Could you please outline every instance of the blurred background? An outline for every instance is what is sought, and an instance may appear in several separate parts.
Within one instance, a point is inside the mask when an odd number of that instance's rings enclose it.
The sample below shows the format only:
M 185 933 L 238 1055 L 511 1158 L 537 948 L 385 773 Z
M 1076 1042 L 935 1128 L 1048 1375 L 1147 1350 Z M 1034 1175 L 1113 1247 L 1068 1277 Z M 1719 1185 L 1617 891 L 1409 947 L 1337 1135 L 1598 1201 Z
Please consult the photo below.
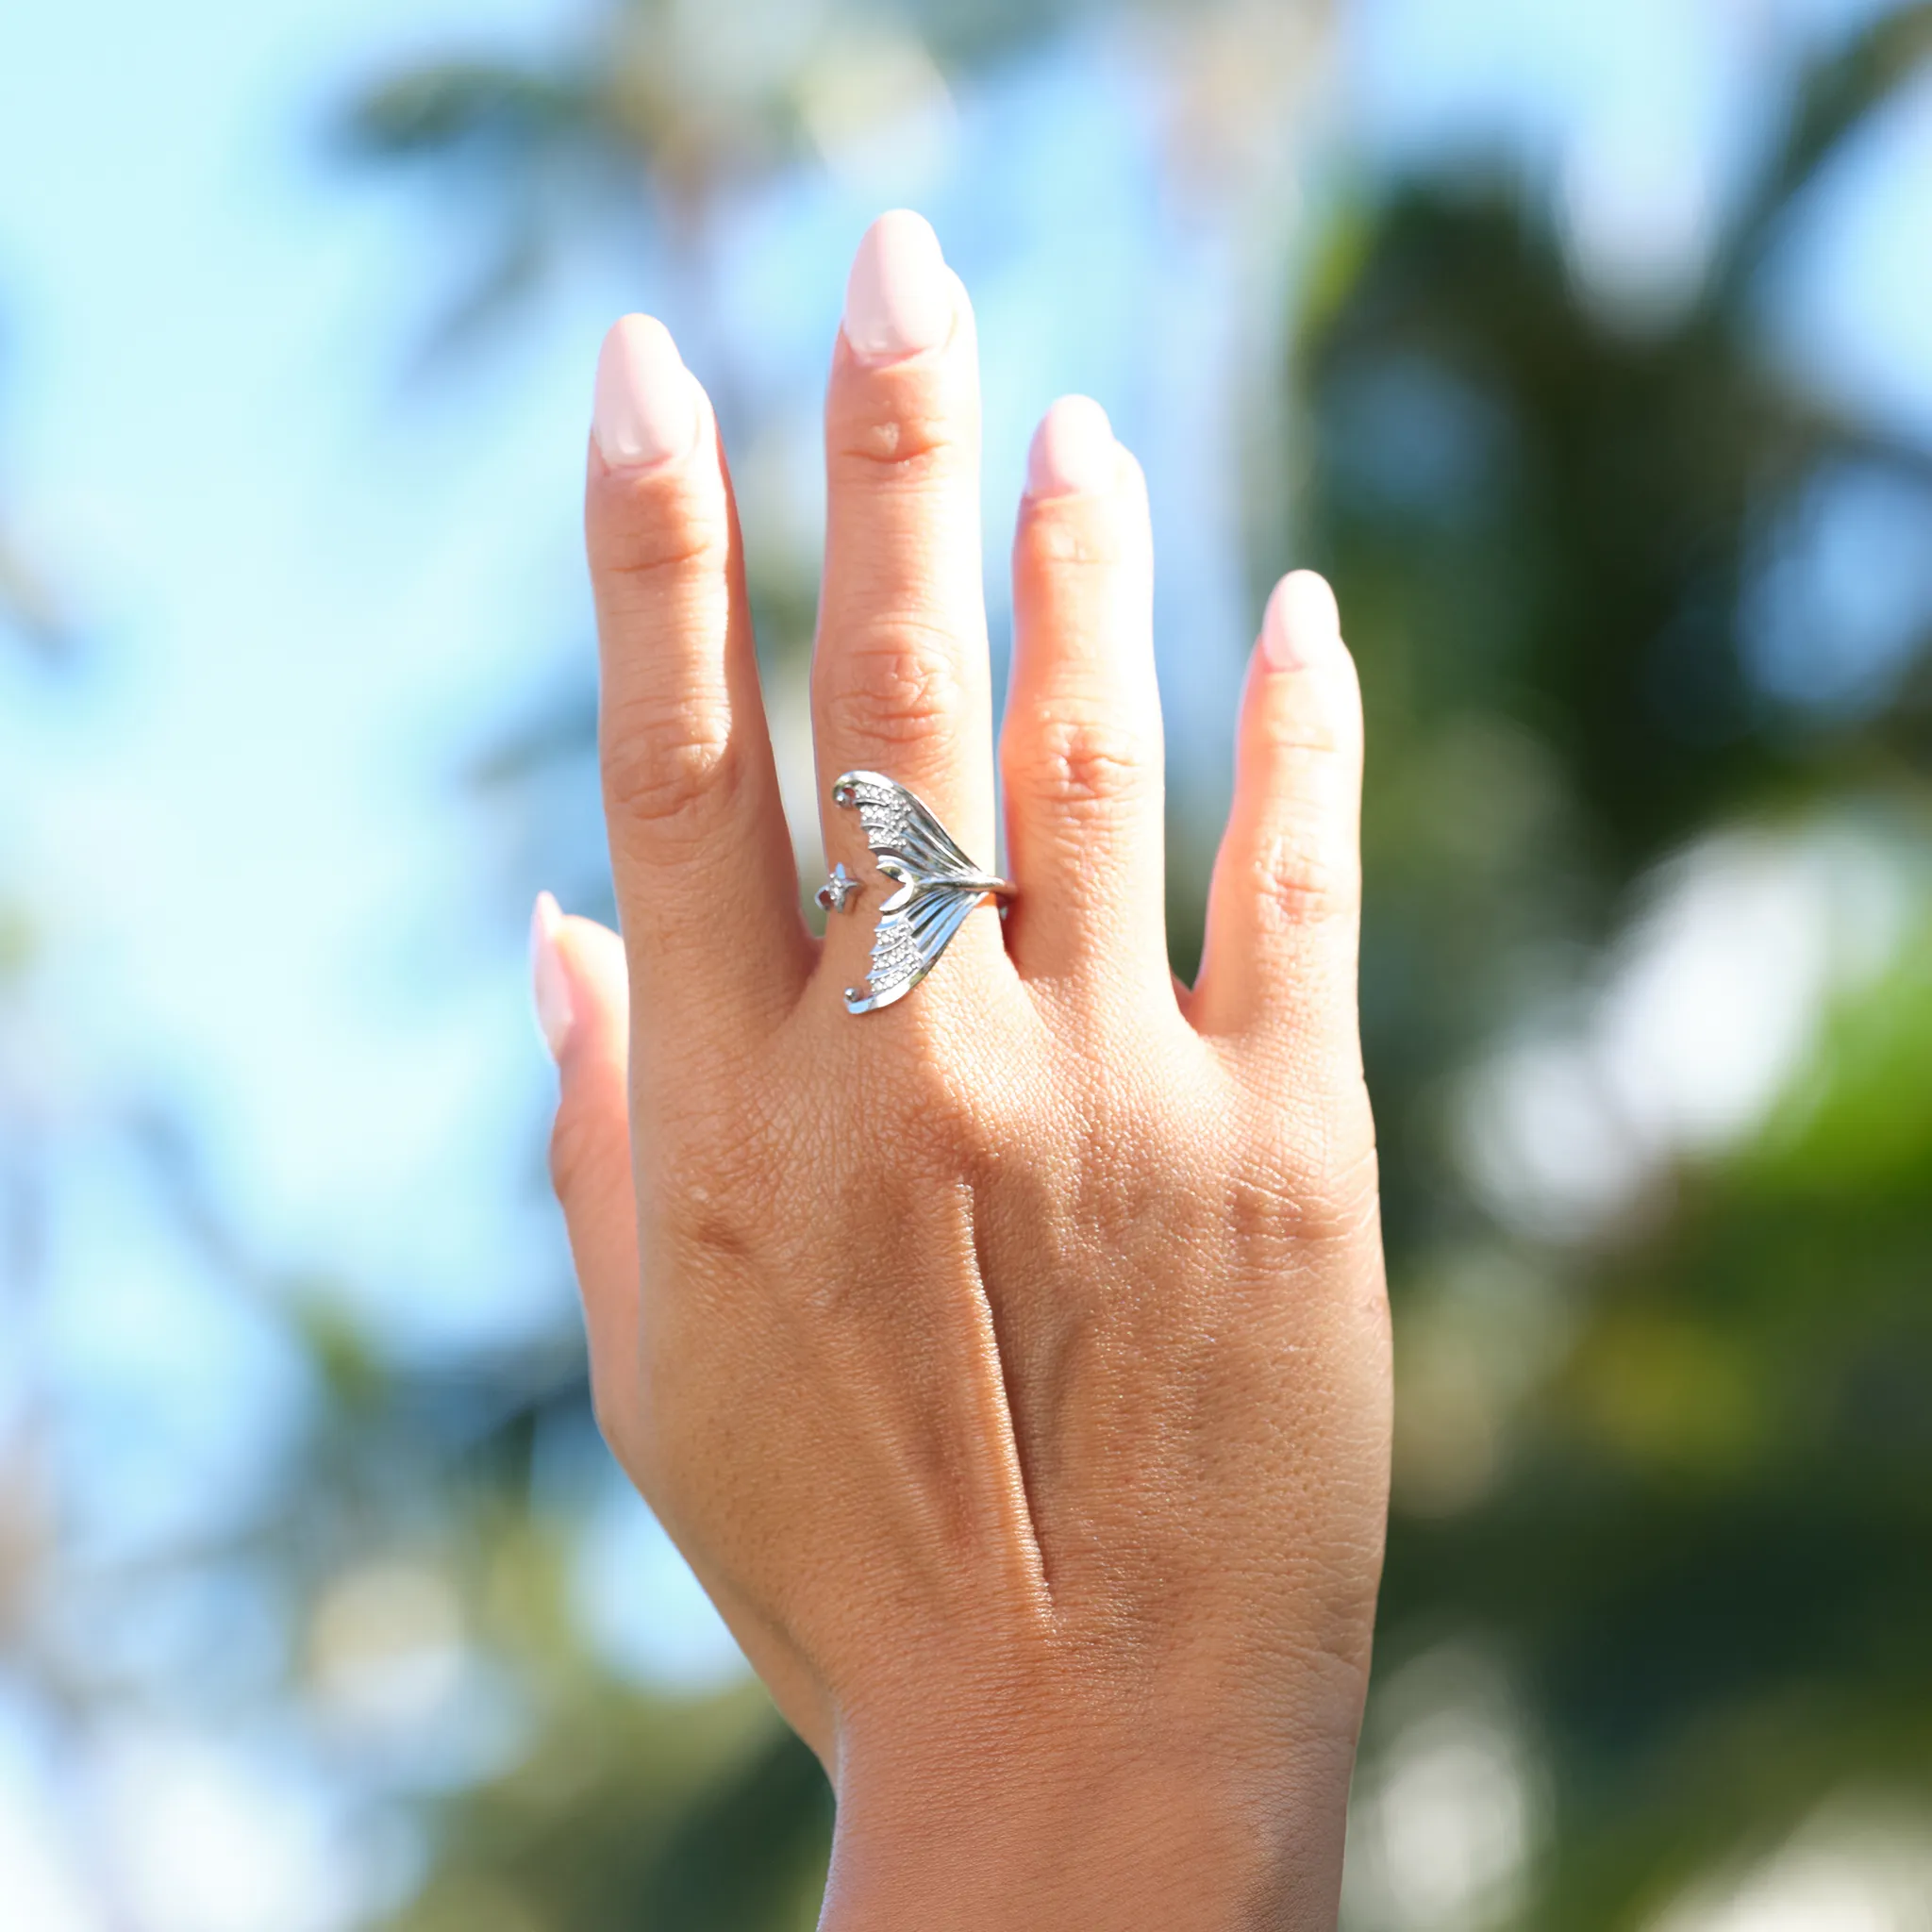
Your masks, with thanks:
M 810 1926 L 830 1800 L 591 1426 L 566 1256 L 541 1173 L 551 1076 L 527 1014 L 523 934 L 535 888 L 609 916 L 591 750 L 591 640 L 575 529 L 591 369 L 604 325 L 631 307 L 665 316 L 717 403 L 741 485 L 770 699 L 804 869 L 817 865 L 803 693 L 821 518 L 817 408 L 851 248 L 884 206 L 924 209 L 974 295 L 986 361 L 989 600 L 1004 661 L 1005 549 L 1032 423 L 1058 391 L 1097 395 L 1151 475 L 1170 741 L 1175 963 L 1191 969 L 1242 661 L 1273 575 L 1309 563 L 1335 578 L 1370 708 L 1365 1028 L 1384 1151 L 1399 1382 L 1394 1521 L 1345 1890 L 1347 1932 L 1926 1932 L 1932 1885 L 1932 7 L 1840 0 L 70 0 L 0 20 L 0 1922 L 11 1932 L 577 1932 Z

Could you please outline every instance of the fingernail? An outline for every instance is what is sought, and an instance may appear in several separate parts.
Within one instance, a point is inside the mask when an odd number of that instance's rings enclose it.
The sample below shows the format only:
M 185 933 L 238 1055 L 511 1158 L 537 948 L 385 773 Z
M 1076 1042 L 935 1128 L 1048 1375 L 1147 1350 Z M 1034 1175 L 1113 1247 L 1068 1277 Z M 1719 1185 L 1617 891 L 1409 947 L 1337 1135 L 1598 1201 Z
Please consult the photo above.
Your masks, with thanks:
M 560 908 L 552 894 L 545 891 L 538 895 L 532 916 L 530 942 L 534 1004 L 539 1026 L 554 1059 L 560 1060 L 574 1023 L 574 1008 L 570 985 L 556 939 L 561 924 Z
M 848 280 L 842 330 L 853 351 L 866 360 L 890 360 L 939 346 L 948 339 L 956 317 L 953 287 L 937 236 L 925 219 L 910 210 L 895 209 L 879 216 L 859 243 Z
M 1262 654 L 1271 670 L 1280 671 L 1299 670 L 1340 642 L 1339 610 L 1333 591 L 1324 578 L 1313 571 L 1301 570 L 1289 574 L 1277 583 L 1268 602 L 1260 632 Z
M 1068 395 L 1058 400 L 1041 419 L 1030 444 L 1027 466 L 1026 493 L 1034 497 L 1100 491 L 1114 481 L 1118 448 L 1106 412 L 1098 403 L 1083 395 Z
M 598 359 L 593 400 L 592 433 L 606 462 L 615 468 L 640 467 L 658 462 L 690 450 L 697 432 L 696 384 L 684 366 L 669 331 L 653 316 L 630 315 L 621 318 L 607 334 Z

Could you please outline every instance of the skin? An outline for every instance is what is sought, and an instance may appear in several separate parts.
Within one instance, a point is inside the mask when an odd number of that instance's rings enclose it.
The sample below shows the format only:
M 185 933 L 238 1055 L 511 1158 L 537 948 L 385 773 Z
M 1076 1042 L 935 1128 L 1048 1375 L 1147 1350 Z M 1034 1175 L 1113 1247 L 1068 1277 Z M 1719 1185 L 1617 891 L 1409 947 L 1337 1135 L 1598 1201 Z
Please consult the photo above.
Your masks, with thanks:
M 1391 1369 L 1371 1125 L 1355 1018 L 1360 703 L 1325 586 L 1301 573 L 1276 592 L 1241 700 L 1234 807 L 1212 882 L 1206 963 L 1192 990 L 1171 977 L 1163 926 L 1161 738 L 1151 635 L 1151 539 L 1141 471 L 1120 448 L 1094 486 L 1028 494 L 1014 537 L 1015 657 L 999 753 L 1011 913 L 974 912 L 932 975 L 897 1006 L 855 1019 L 841 992 L 864 978 L 879 884 L 856 815 L 830 805 L 833 777 L 867 766 L 910 785 L 978 860 L 995 854 L 994 745 L 980 582 L 977 363 L 964 291 L 940 345 L 883 358 L 838 340 L 826 399 L 827 541 L 811 692 L 826 851 L 868 887 L 819 942 L 805 925 L 760 700 L 730 485 L 708 405 L 690 447 L 641 464 L 590 455 L 586 524 L 602 640 L 602 767 L 623 939 L 581 919 L 548 923 L 561 1087 L 552 1163 L 581 1280 L 603 1430 L 836 1789 L 838 1818 L 824 1928 L 1332 1927 L 1385 1528 Z

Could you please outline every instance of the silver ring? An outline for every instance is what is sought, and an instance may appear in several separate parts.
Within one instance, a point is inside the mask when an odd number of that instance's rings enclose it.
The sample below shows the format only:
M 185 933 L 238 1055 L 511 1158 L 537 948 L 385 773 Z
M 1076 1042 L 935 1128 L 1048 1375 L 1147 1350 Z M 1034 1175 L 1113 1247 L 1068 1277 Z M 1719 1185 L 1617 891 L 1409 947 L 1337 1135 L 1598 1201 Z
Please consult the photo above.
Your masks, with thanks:
M 866 985 L 843 991 L 847 1010 L 856 1015 L 888 1006 L 902 998 L 931 971 L 968 915 L 978 907 L 1013 897 L 1012 885 L 975 867 L 930 809 L 909 790 L 878 773 L 860 770 L 844 773 L 831 788 L 834 805 L 857 808 L 879 872 L 899 888 L 880 905 Z M 829 910 L 841 910 L 858 886 L 841 864 L 817 896 Z

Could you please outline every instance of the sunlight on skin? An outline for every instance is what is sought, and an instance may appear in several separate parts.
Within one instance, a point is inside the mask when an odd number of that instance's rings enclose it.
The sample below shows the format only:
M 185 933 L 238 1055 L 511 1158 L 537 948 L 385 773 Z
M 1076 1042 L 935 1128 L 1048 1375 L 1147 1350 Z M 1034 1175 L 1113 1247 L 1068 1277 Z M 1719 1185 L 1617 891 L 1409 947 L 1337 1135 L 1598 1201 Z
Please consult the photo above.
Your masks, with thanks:
M 820 943 L 804 928 L 761 707 L 735 522 L 709 405 L 659 323 L 630 316 L 609 332 L 597 377 L 587 523 L 602 642 L 604 791 L 625 939 L 540 902 L 532 931 L 538 1014 L 562 1073 L 552 1163 L 579 1270 L 604 1431 L 839 1794 L 825 1925 L 1333 1925 L 1350 1765 L 1364 1690 L 1388 1487 L 1389 1356 L 1370 1124 L 1355 1026 L 1360 702 L 1327 585 L 1295 573 L 1270 598 L 1242 703 L 1233 808 L 1212 886 L 1201 979 L 1178 989 L 1166 963 L 1160 725 L 1151 625 L 1151 543 L 1141 472 L 1091 400 L 1058 403 L 1035 438 L 1014 550 L 1015 658 L 999 753 L 1015 903 L 1007 921 L 977 912 L 906 1001 L 855 1020 L 840 991 L 864 977 L 873 920 L 834 914 Z M 826 852 L 876 890 L 877 864 L 830 798 L 837 774 L 878 770 L 918 793 L 969 854 L 993 850 L 993 754 L 978 525 L 978 372 L 970 303 L 924 220 L 898 210 L 874 224 L 855 259 L 827 400 L 828 537 L 811 687 Z

